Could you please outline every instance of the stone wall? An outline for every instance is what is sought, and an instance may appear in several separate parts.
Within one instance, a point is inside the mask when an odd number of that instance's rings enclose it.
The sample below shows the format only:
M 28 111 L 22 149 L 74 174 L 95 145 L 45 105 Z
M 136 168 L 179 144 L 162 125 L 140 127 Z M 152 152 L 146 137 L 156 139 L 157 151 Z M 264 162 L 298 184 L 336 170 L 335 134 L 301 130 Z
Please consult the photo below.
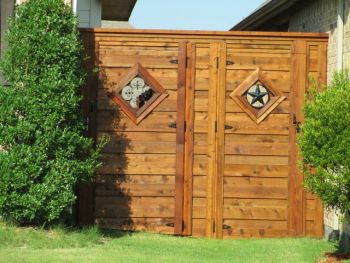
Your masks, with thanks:
M 338 0 L 316 0 L 292 16 L 289 27 L 289 31 L 294 32 L 329 32 L 328 61 L 328 71 L 327 69 L 328 84 L 332 79 L 333 73 L 337 68 L 337 40 L 338 28 L 337 24 L 338 14 Z M 343 53 L 343 63 L 344 67 L 350 68 L 350 0 L 345 0 L 344 15 L 344 30 Z M 338 230 L 342 227 L 336 212 L 334 211 L 325 211 L 325 218 L 324 216 L 326 233 L 329 234 L 331 230 Z M 348 227 L 344 225 L 343 227 Z
M 13 0 L 0 0 L 0 53 L 2 53 L 1 50 L 4 50 L 6 46 L 5 38 L 5 34 L 8 28 L 7 24 L 7 20 L 8 16 L 12 15 L 13 13 L 14 8 L 14 4 Z
M 328 52 L 328 80 L 329 82 L 332 78 L 333 73 L 337 66 L 337 22 L 338 4 L 338 0 L 317 0 L 308 6 L 292 16 L 289 27 L 289 31 L 294 32 L 328 32 L 330 37 L 329 41 Z M 350 2 L 350 0 L 345 1 Z

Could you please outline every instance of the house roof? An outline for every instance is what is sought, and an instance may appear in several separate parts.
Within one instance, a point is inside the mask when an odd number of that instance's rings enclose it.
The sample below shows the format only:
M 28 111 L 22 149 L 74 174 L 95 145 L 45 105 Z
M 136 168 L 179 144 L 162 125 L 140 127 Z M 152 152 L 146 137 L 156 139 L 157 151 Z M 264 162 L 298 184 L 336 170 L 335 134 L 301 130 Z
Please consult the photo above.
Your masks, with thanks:
M 251 30 L 277 31 L 283 31 L 288 29 L 288 26 L 291 15 L 315 0 L 267 0 L 259 7 L 248 16 L 235 25 L 231 30 L 244 30 L 242 31 Z
M 128 21 L 132 12 L 137 1 L 138 0 L 101 0 L 102 12 L 102 20 L 121 21 Z

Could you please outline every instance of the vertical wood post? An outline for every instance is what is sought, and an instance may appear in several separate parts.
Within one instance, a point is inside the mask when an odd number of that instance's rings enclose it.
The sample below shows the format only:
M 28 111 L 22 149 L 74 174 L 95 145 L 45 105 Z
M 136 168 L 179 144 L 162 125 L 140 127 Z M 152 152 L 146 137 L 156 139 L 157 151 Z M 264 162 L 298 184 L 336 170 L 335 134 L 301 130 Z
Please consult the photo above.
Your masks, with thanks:
M 88 74 L 85 86 L 82 90 L 82 107 L 83 115 L 86 120 L 86 125 L 87 129 L 85 135 L 93 139 L 96 144 L 97 137 L 96 123 L 97 119 L 97 103 L 98 81 L 98 77 L 93 71 L 94 67 L 98 65 L 98 54 L 99 50 L 98 43 L 95 39 L 95 35 L 92 33 L 86 33 L 82 35 L 85 51 L 90 57 L 90 59 L 86 61 L 84 67 L 88 72 Z M 83 183 L 77 186 L 77 220 L 79 225 L 90 225 L 94 223 L 94 219 L 95 187 L 94 183 Z
M 306 204 L 305 192 L 302 185 L 304 177 L 303 174 L 298 167 L 298 160 L 299 160 L 297 144 L 296 145 L 297 132 L 293 124 L 293 113 L 298 122 L 303 122 L 303 116 L 301 110 L 303 105 L 305 92 L 307 83 L 307 58 L 306 41 L 302 40 L 295 40 L 293 44 L 291 83 L 292 83 L 291 90 L 291 107 L 290 128 L 290 147 L 289 170 L 289 203 L 288 224 L 289 236 L 304 236 L 306 232 L 306 213 L 305 208 Z
M 324 44 L 319 44 L 318 51 L 318 91 L 322 91 L 324 87 L 327 83 L 327 43 L 322 43 Z M 315 235 L 319 237 L 323 237 L 324 235 L 324 214 L 323 205 L 320 199 L 316 197 L 315 202 L 316 211 L 315 212 Z
M 214 237 L 216 228 L 215 223 L 216 186 L 217 163 L 216 148 L 217 119 L 217 101 L 218 79 L 218 55 L 219 47 L 217 43 L 210 44 L 209 65 L 209 78 L 208 105 L 208 147 L 207 186 L 207 205 L 206 228 L 206 237 Z
M 174 234 L 181 235 L 183 231 L 183 218 L 184 196 L 184 162 L 185 128 L 185 123 L 186 89 L 186 73 L 187 51 L 187 43 L 182 41 L 179 45 L 178 64 L 178 79 L 177 102 L 177 109 L 176 132 L 176 163 L 175 186 L 175 215 L 174 230 Z
M 223 42 L 219 44 L 219 48 L 218 53 L 219 53 L 218 74 L 217 99 L 217 123 L 216 146 L 216 159 L 217 163 L 216 172 L 216 191 L 215 196 L 216 200 L 215 205 L 215 227 L 216 225 L 215 234 L 216 238 L 223 238 L 223 220 L 224 190 L 223 186 L 224 174 L 224 161 L 225 131 L 225 120 L 226 110 L 225 106 L 226 94 L 226 43 Z
M 185 118 L 186 128 L 185 135 L 184 176 L 184 219 L 183 217 L 184 224 L 183 235 L 191 235 L 192 231 L 192 218 L 193 196 L 193 166 L 194 144 L 194 101 L 195 85 L 196 63 L 196 45 L 192 43 L 187 46 L 188 62 L 186 74 L 186 109 Z

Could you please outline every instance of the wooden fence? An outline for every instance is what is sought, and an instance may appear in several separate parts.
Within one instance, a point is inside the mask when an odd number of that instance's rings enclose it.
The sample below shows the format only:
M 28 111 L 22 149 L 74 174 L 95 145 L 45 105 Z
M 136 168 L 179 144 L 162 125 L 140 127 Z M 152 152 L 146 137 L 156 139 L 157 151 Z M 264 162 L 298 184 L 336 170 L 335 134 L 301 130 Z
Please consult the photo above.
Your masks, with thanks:
M 93 191 L 88 186 L 80 187 L 79 218 L 82 223 L 95 222 L 101 227 L 128 230 L 143 230 L 182 235 L 203 236 L 219 238 L 244 237 L 323 236 L 323 210 L 320 201 L 302 189 L 303 174 L 297 169 L 298 159 L 296 141 L 299 123 L 303 121 L 301 110 L 306 90 L 310 84 L 309 77 L 313 77 L 320 85 L 326 83 L 326 51 L 328 38 L 326 34 L 176 31 L 90 29 L 81 31 L 89 57 L 87 67 L 90 71 L 95 67 L 99 69 L 99 74 L 90 74 L 84 93 L 84 110 L 89 122 L 89 135 L 95 137 L 98 142 L 106 134 L 110 139 L 103 152 L 103 165 L 98 171 Z

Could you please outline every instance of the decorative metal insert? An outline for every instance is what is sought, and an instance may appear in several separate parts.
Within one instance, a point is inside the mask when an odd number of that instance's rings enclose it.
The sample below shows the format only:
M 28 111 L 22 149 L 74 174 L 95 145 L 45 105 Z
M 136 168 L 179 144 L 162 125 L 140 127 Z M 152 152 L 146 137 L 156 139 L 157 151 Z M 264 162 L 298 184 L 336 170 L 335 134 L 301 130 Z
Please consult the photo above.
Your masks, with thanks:
M 139 123 L 158 105 L 168 96 L 168 94 L 158 81 L 143 67 L 139 64 L 136 64 L 123 76 L 116 86 L 111 89 L 108 93 L 108 95 L 123 111 L 135 124 Z
M 269 101 L 270 100 L 270 96 L 268 91 L 263 85 L 261 82 L 258 82 L 249 89 L 248 90 L 246 94 L 246 98 L 248 102 L 253 108 L 260 109 L 264 107 Z
M 238 86 L 230 95 L 230 96 L 252 119 L 258 123 L 262 122 L 266 118 L 286 97 L 284 96 L 274 88 L 272 83 L 262 75 L 260 69 L 258 69 L 253 73 Z
M 123 99 L 128 102 L 130 106 L 134 109 L 138 109 L 142 107 L 148 101 L 153 97 L 154 92 L 152 88 L 150 86 L 146 85 L 145 81 L 139 76 L 137 76 L 133 79 L 132 79 L 130 83 L 121 90 L 121 94 Z

